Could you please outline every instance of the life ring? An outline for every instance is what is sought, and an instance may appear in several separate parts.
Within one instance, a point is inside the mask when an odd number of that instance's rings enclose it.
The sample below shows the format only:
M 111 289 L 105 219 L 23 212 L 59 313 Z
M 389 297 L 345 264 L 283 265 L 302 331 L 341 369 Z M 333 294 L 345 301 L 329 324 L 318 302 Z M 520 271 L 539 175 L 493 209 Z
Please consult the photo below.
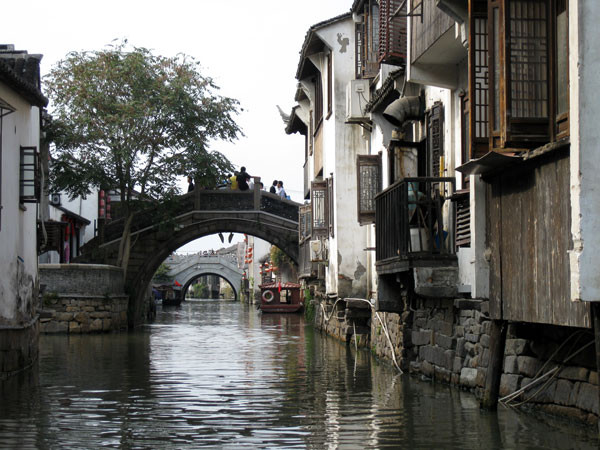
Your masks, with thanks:
M 262 295 L 262 299 L 267 303 L 273 301 L 274 297 L 274 293 L 270 290 L 265 290 Z

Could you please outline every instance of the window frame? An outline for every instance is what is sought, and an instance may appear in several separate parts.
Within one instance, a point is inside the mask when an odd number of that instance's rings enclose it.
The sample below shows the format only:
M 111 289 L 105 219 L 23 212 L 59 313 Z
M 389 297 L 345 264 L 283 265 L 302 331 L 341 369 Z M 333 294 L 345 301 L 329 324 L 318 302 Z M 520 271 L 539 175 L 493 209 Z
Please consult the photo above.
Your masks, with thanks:
M 563 34 L 568 37 L 568 2 L 561 0 L 535 0 L 528 4 L 527 12 L 518 8 L 523 0 L 489 0 L 488 4 L 489 92 L 489 150 L 504 151 L 524 150 L 537 147 L 570 135 L 569 125 L 568 68 L 565 72 L 564 82 L 559 86 L 557 81 L 558 67 L 558 51 L 557 44 L 558 24 L 557 13 L 559 4 L 564 7 L 565 17 Z M 519 71 L 519 66 L 514 64 L 526 65 L 533 68 L 526 75 L 522 75 L 519 79 L 532 78 L 531 71 L 534 79 L 520 85 L 518 80 L 512 78 L 512 74 L 525 73 Z M 521 42 L 531 42 L 530 49 L 519 58 L 511 39 Z M 561 87 L 565 90 L 566 110 L 557 116 L 558 94 Z M 518 34 L 511 29 L 516 23 L 527 23 L 527 29 Z M 568 61 L 569 48 L 567 39 L 564 58 Z M 517 106 L 526 113 L 517 117 Z M 477 0 L 470 0 L 471 5 Z M 519 97 L 514 95 L 521 92 Z M 498 17 L 496 22 L 494 14 Z
M 311 235 L 313 238 L 321 236 L 327 236 L 329 231 L 329 216 L 327 180 L 321 181 L 311 181 L 311 225 L 312 231 Z M 314 220 L 321 219 L 322 216 L 322 221 L 317 225 Z M 317 202 L 317 198 L 322 199 L 322 202 Z M 315 210 L 319 207 L 319 211 Z
M 382 159 L 380 154 L 376 155 L 357 155 L 356 163 L 357 167 L 356 171 L 357 175 L 357 220 L 361 226 L 375 223 L 376 217 L 376 204 L 375 197 L 382 189 Z M 368 187 L 370 200 L 369 201 L 372 205 L 372 209 L 364 209 L 363 195 L 367 192 L 363 182 L 363 167 L 374 167 L 376 171 L 374 176 L 371 177 L 371 181 Z
M 490 99 L 489 95 L 491 79 L 489 73 L 489 44 L 488 21 L 488 0 L 469 0 L 469 42 L 468 63 L 469 79 L 468 112 L 468 158 L 478 158 L 484 155 L 489 149 L 490 142 L 489 133 L 489 117 Z M 462 160 L 463 165 L 468 160 Z
M 40 199 L 40 175 L 39 171 L 40 165 L 40 158 L 37 146 L 20 146 L 19 184 L 19 201 L 21 204 L 30 203 L 38 203 Z M 25 188 L 29 188 L 33 190 L 32 194 L 25 195 Z M 32 156 L 32 162 L 24 162 L 26 156 Z M 25 178 L 24 175 L 29 172 L 34 175 L 30 178 Z

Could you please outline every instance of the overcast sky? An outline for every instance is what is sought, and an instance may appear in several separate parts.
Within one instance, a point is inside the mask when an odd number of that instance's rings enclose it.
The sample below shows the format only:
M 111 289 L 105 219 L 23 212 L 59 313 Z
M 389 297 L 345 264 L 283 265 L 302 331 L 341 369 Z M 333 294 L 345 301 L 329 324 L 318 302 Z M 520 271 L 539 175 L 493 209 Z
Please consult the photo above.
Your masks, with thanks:
M 283 180 L 288 194 L 296 201 L 302 202 L 303 164 L 303 139 L 298 135 L 286 135 L 277 104 L 288 114 L 294 104 L 296 84 L 295 76 L 302 44 L 309 26 L 349 11 L 353 0 L 266 0 L 259 2 L 244 0 L 173 0 L 169 1 L 109 0 L 100 1 L 48 0 L 5 1 L 2 7 L 3 22 L 0 34 L 2 44 L 14 44 L 15 48 L 45 55 L 41 65 L 43 75 L 70 51 L 97 50 L 114 40 L 126 38 L 134 46 L 149 48 L 156 54 L 171 56 L 181 53 L 193 56 L 202 66 L 203 75 L 212 77 L 220 88 L 220 94 L 238 99 L 244 111 L 237 119 L 246 136 L 231 144 L 216 142 L 213 148 L 222 152 L 238 167 L 245 165 L 250 175 L 259 175 L 268 187 L 274 178 Z M 188 245 L 184 250 L 195 250 L 204 247 L 211 248 L 213 241 L 204 239 L 205 244 Z

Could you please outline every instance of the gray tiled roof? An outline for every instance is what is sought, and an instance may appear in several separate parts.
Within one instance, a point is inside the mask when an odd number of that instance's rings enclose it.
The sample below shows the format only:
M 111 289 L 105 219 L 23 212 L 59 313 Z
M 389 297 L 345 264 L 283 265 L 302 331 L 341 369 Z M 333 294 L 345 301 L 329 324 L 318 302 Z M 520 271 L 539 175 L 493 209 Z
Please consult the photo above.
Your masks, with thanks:
M 48 104 L 48 100 L 43 94 L 41 90 L 40 69 L 40 61 L 43 55 L 33 54 L 28 54 L 24 51 L 14 51 L 11 46 L 5 45 L 0 45 L 0 80 L 11 87 L 26 99 L 36 106 L 44 107 Z

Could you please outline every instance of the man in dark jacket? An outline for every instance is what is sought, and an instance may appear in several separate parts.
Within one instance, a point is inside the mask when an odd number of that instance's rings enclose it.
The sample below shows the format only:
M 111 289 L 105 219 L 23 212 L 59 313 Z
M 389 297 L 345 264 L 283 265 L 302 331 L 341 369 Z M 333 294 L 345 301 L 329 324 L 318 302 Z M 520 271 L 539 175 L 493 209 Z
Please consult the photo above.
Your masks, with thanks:
M 271 187 L 270 188 L 269 192 L 275 194 L 277 193 L 277 189 L 276 189 L 278 181 L 279 180 L 274 180 Z
M 238 175 L 237 176 L 238 186 L 239 190 L 244 191 L 249 189 L 248 181 L 250 180 L 250 176 L 246 171 L 246 167 L 242 166 Z

